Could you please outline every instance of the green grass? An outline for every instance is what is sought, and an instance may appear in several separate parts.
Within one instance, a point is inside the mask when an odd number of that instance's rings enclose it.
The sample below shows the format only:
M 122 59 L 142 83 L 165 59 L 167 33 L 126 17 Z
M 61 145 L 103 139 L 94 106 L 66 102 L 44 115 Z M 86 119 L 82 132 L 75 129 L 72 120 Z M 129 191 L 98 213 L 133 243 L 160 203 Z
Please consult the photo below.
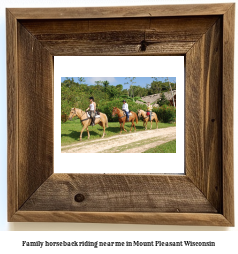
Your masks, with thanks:
M 176 140 L 171 140 L 173 141 L 170 141 L 161 145 L 157 146 L 153 148 L 149 149 L 143 153 L 176 153 Z
M 77 143 L 79 140 L 80 133 L 82 129 L 81 121 L 78 119 L 73 119 L 72 121 L 68 121 L 64 123 L 61 123 L 61 145 L 68 145 L 70 144 Z M 110 122 L 108 123 L 109 127 L 106 130 L 106 137 L 109 137 L 114 135 L 118 135 L 120 132 L 120 126 L 119 122 Z M 98 124 L 92 127 L 89 127 L 90 136 L 90 140 L 101 138 L 101 137 L 103 133 L 103 128 L 99 125 Z M 159 123 L 157 128 L 163 128 L 175 126 L 177 125 L 174 123 L 169 124 L 167 123 Z M 142 121 L 139 121 L 136 125 L 136 131 L 144 131 L 144 129 Z M 127 123 L 125 123 L 125 129 L 129 132 L 131 126 L 131 122 Z M 88 140 L 87 137 L 87 131 L 85 130 L 82 137 L 82 141 L 84 141 Z M 154 130 L 156 127 L 156 125 L 154 121 L 152 127 Z M 148 130 L 150 127 L 150 122 L 147 126 Z M 123 136 L 127 134 L 123 131 Z M 134 128 L 133 127 L 132 132 L 134 132 Z

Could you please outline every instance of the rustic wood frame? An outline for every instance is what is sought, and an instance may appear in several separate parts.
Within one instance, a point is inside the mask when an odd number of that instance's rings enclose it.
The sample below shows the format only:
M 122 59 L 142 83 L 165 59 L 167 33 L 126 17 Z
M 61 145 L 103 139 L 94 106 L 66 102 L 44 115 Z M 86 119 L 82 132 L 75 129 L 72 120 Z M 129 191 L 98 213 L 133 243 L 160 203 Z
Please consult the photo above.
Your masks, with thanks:
M 11 8 L 6 10 L 7 32 L 7 76 L 8 98 L 8 220 L 12 222 L 33 222 L 37 221 L 123 223 L 178 225 L 195 225 L 234 226 L 233 154 L 233 84 L 234 62 L 234 28 L 235 4 L 225 4 L 151 6 L 86 8 L 35 8 L 21 9 Z M 186 175 L 144 175 L 82 174 L 53 174 L 53 58 L 57 55 L 186 55 L 186 113 L 185 125 Z

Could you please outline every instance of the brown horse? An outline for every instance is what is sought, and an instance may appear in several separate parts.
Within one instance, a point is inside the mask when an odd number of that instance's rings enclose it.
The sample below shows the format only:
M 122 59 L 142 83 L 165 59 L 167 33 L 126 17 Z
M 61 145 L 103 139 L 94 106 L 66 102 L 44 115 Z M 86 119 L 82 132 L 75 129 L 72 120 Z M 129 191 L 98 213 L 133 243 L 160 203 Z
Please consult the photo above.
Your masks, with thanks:
M 147 124 L 149 120 L 149 117 L 144 110 L 140 109 L 139 111 L 138 109 L 138 115 L 139 119 L 142 115 L 143 120 L 142 118 L 143 122 L 143 126 L 145 127 L 145 130 L 147 130 Z M 156 127 L 158 130 L 158 118 L 156 114 L 157 113 L 152 112 L 151 119 L 151 125 L 150 129 L 152 129 L 152 122 L 154 119 L 156 123 Z
M 68 118 L 70 120 L 72 120 L 73 117 L 77 115 L 79 119 L 80 119 L 83 126 L 82 130 L 81 131 L 80 138 L 80 142 L 82 139 L 82 134 L 85 129 L 87 129 L 88 136 L 88 140 L 90 138 L 90 134 L 88 128 L 88 126 L 90 126 L 92 119 L 87 116 L 86 112 L 80 109 L 76 108 L 72 108 L 70 112 L 70 114 Z M 108 119 L 105 113 L 100 113 L 100 118 L 95 118 L 95 125 L 98 124 L 103 127 L 103 133 L 102 138 L 106 135 L 105 130 L 106 127 L 108 127 Z
M 126 121 L 126 115 L 124 115 L 124 112 L 120 109 L 116 107 L 114 107 L 113 110 L 112 115 L 113 117 L 117 114 L 119 118 L 120 128 L 120 135 L 122 132 L 122 127 L 124 131 L 127 132 L 127 130 L 125 130 L 124 125 Z M 131 111 L 131 115 L 129 117 L 129 122 L 133 122 L 132 123 L 130 131 L 131 132 L 133 125 L 134 127 L 134 131 L 136 131 L 136 128 L 134 122 L 135 119 L 137 124 L 138 122 L 138 118 L 136 113 Z

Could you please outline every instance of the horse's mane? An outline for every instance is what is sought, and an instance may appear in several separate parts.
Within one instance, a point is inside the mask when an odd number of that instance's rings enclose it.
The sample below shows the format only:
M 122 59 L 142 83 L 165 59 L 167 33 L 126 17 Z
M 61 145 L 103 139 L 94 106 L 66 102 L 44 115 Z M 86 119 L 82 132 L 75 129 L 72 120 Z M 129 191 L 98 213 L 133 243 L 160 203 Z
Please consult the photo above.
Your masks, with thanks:
M 120 110 L 118 111 L 122 111 L 120 108 L 116 107 L 113 108 Z

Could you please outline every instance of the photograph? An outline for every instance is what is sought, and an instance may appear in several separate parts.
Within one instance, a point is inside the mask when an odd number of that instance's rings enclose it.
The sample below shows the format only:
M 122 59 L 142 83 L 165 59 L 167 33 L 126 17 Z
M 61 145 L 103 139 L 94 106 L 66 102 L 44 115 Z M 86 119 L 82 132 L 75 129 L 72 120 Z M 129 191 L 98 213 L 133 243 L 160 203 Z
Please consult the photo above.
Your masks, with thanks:
M 176 77 L 61 77 L 61 153 L 176 153 Z

